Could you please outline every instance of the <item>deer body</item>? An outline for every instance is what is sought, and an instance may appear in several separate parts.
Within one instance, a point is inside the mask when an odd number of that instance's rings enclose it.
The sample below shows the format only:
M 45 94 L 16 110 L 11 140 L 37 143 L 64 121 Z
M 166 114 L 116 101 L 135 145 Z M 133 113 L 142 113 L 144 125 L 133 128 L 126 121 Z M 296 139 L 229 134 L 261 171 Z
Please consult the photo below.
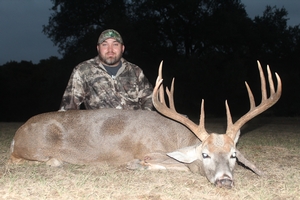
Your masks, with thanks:
M 205 130 L 204 121 L 204 103 L 202 99 L 200 114 L 200 121 L 198 125 L 176 111 L 173 98 L 174 82 L 172 82 L 171 90 L 166 90 L 169 101 L 169 107 L 165 104 L 164 95 L 164 89 L 162 85 L 162 63 L 159 69 L 159 73 L 153 93 L 152 101 L 154 106 L 161 114 L 153 111 L 105 109 L 95 110 L 84 110 L 53 112 L 41 114 L 33 117 L 18 129 L 12 142 L 10 162 L 15 163 L 26 160 L 46 162 L 53 166 L 58 166 L 65 162 L 76 164 L 98 164 L 103 162 L 114 165 L 127 164 L 128 169 L 146 169 L 150 170 L 159 169 L 188 170 L 201 173 L 212 183 L 218 186 L 230 188 L 233 186 L 233 170 L 237 159 L 257 174 L 262 175 L 260 171 L 237 150 L 236 145 L 239 138 L 241 128 L 246 122 L 274 105 L 280 99 L 282 87 L 280 78 L 276 73 L 277 83 L 277 89 L 275 90 L 271 72 L 268 66 L 268 81 L 271 95 L 267 97 L 265 76 L 259 62 L 258 66 L 261 82 L 262 102 L 256 107 L 253 95 L 247 82 L 246 86 L 250 102 L 250 110 L 233 124 L 227 100 L 225 103 L 227 119 L 227 129 L 225 134 L 209 133 Z
M 13 140 L 11 157 L 16 161 L 25 160 L 47 161 L 54 158 L 62 162 L 66 162 L 74 164 L 94 164 L 106 162 L 113 165 L 125 164 L 134 159 L 138 159 L 143 160 L 143 156 L 149 153 L 158 152 L 170 152 L 180 148 L 200 143 L 200 140 L 189 130 L 184 126 L 172 120 L 168 119 L 153 111 L 142 111 L 144 110 L 129 111 L 114 109 L 102 109 L 100 110 L 82 110 L 44 113 L 33 117 L 18 129 Z

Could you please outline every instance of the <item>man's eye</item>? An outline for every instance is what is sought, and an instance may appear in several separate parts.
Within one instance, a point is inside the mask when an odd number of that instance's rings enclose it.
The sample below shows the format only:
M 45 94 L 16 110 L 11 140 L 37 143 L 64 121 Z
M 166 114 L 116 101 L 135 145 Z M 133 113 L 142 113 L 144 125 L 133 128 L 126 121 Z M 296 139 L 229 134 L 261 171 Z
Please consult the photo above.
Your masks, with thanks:
M 205 153 L 202 153 L 202 156 L 204 159 L 209 158 L 211 157 L 207 154 Z

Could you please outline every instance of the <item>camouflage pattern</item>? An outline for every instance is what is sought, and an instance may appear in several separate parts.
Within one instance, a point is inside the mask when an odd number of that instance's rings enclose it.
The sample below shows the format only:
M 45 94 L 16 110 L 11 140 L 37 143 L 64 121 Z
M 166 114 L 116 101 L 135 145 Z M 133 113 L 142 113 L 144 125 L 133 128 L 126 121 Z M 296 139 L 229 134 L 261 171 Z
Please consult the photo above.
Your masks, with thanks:
M 99 44 L 103 43 L 106 39 L 111 38 L 113 38 L 120 43 L 123 44 L 123 41 L 121 35 L 116 31 L 112 29 L 108 29 L 108 30 L 103 31 L 100 35 L 98 39 L 98 44 Z
M 153 87 L 152 86 L 144 75 L 142 70 L 137 66 L 127 61 L 123 58 L 121 59 L 122 65 L 115 77 L 110 76 L 102 65 L 98 56 L 94 58 L 83 62 L 74 68 L 62 99 L 60 110 L 80 109 L 80 104 L 84 103 L 86 109 L 116 108 L 119 109 L 134 110 L 138 109 L 151 110 L 153 109 L 152 98 Z

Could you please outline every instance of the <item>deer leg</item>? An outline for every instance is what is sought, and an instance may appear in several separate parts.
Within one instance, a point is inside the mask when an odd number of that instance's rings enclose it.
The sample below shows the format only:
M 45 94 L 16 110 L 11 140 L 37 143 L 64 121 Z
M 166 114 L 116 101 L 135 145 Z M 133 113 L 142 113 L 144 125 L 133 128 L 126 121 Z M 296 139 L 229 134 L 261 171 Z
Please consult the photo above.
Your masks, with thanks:
M 54 158 L 39 158 L 34 160 L 30 160 L 22 158 L 23 157 L 16 156 L 12 153 L 9 160 L 8 159 L 8 164 L 22 164 L 26 162 L 26 163 L 37 164 L 42 162 L 46 162 L 46 165 L 48 165 L 52 167 L 58 167 L 62 165 L 64 163 L 58 159 Z
M 127 166 L 128 169 L 141 170 L 174 170 L 185 171 L 189 171 L 189 168 L 184 164 L 177 161 L 172 158 L 171 158 L 164 153 L 156 152 L 152 153 L 150 153 L 145 155 L 143 159 L 143 160 L 136 159 L 128 163 Z
M 16 157 L 12 155 L 11 154 L 9 161 L 8 159 L 8 164 L 22 164 L 27 160 L 25 160 L 21 158 Z
M 58 167 L 62 166 L 63 162 L 55 158 L 53 158 L 49 159 L 47 162 L 46 160 L 46 165 L 48 165 L 52 167 Z

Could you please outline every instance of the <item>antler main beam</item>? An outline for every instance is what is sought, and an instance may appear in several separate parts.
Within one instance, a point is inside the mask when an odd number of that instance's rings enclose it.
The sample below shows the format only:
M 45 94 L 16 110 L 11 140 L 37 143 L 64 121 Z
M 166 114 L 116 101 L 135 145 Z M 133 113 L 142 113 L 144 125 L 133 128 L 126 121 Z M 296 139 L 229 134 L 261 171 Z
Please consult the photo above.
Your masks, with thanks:
M 249 98 L 250 104 L 250 110 L 233 124 L 232 119 L 227 101 L 225 103 L 226 107 L 227 121 L 227 128 L 226 133 L 229 136 L 234 140 L 238 133 L 241 127 L 247 122 L 256 116 L 260 114 L 275 104 L 279 99 L 281 95 L 282 91 L 282 85 L 281 80 L 278 74 L 276 72 L 275 74 L 277 81 L 277 88 L 275 92 L 275 89 L 271 71 L 268 65 L 267 67 L 268 79 L 268 80 L 270 92 L 270 96 L 268 97 L 267 98 L 267 93 L 265 76 L 260 63 L 261 62 L 257 61 L 259 73 L 260 74 L 262 99 L 260 104 L 256 107 L 253 94 L 247 82 L 245 82 Z
M 229 107 L 227 101 L 225 102 L 227 119 L 227 127 L 226 134 L 234 140 L 239 132 L 240 128 L 247 122 L 256 116 L 260 114 L 275 104 L 279 99 L 281 95 L 282 91 L 282 85 L 281 80 L 278 74 L 276 72 L 275 74 L 277 81 L 277 88 L 275 92 L 275 89 L 271 71 L 267 65 L 268 80 L 270 92 L 270 96 L 267 98 L 267 92 L 265 76 L 259 61 L 257 61 L 258 65 L 259 75 L 260 73 L 262 99 L 260 104 L 256 106 L 253 94 L 249 86 L 246 81 L 245 83 L 247 90 L 250 103 L 250 108 L 248 112 L 239 119 L 233 124 L 231 115 Z M 174 79 L 172 80 L 171 91 L 166 87 L 166 92 L 168 96 L 169 102 L 169 107 L 165 104 L 164 93 L 162 74 L 162 61 L 159 68 L 159 74 L 157 78 L 155 87 L 153 93 L 152 101 L 154 106 L 159 112 L 168 117 L 183 124 L 189 128 L 202 142 L 208 135 L 204 125 L 204 99 L 201 103 L 200 122 L 198 126 L 193 122 L 184 116 L 176 112 L 173 96 L 174 90 Z
M 162 75 L 162 68 L 163 60 L 160 64 L 159 68 L 159 72 L 153 92 L 152 100 L 153 102 L 154 107 L 162 114 L 170 118 L 183 124 L 189 128 L 201 141 L 204 141 L 208 134 L 205 129 L 204 124 L 204 104 L 202 100 L 200 118 L 200 122 L 199 126 L 181 114 L 177 113 L 176 109 L 175 108 L 173 95 L 174 91 L 174 79 L 172 80 L 171 89 L 166 88 L 166 92 L 168 96 L 169 102 L 169 107 L 166 105 L 164 97 L 164 90 L 162 82 L 163 82 Z

